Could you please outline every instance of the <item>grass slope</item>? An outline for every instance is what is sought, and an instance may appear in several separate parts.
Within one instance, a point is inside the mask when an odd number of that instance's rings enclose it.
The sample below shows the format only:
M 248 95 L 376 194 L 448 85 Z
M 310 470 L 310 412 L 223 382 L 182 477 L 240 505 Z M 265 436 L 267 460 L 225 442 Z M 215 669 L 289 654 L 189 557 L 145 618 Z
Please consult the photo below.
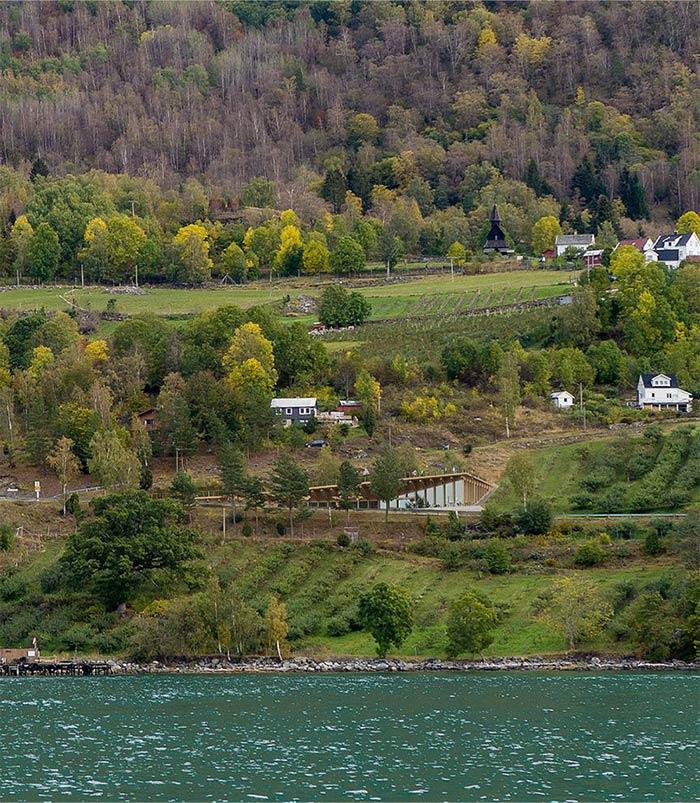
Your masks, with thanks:
M 559 513 L 568 513 L 576 510 L 571 502 L 572 497 L 583 492 L 579 482 L 584 474 L 581 455 L 585 448 L 590 462 L 615 447 L 615 436 L 603 438 L 587 440 L 585 443 L 561 444 L 525 450 L 531 458 L 534 474 L 535 494 L 549 501 L 555 511 Z M 502 482 L 491 498 L 489 504 L 499 511 L 511 511 L 518 508 L 521 503 L 509 482 Z M 690 500 L 688 505 L 683 507 L 695 508 L 700 505 L 700 484 L 695 482 L 691 488 L 685 489 L 690 491 Z M 632 497 L 642 485 L 644 478 L 633 480 L 624 480 L 627 496 Z M 696 440 L 700 435 L 700 428 L 695 427 L 694 431 Z M 663 512 L 667 509 L 660 505 L 657 512 Z M 686 426 L 683 421 L 675 426 Z M 604 509 L 595 512 L 609 512 Z M 670 432 L 673 428 L 669 427 L 666 431 Z

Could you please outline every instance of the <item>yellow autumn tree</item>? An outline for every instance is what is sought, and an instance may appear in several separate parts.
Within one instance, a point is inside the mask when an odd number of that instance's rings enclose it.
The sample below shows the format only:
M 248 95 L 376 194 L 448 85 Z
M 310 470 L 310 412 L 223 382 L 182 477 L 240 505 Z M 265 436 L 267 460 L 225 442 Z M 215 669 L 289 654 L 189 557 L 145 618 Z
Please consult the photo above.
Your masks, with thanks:
M 237 328 L 223 359 L 224 367 L 229 370 L 229 380 L 232 381 L 231 374 L 249 360 L 254 360 L 264 372 L 267 378 L 270 389 L 274 386 L 277 380 L 277 372 L 275 368 L 273 348 L 271 341 L 265 337 L 260 326 L 254 322 L 249 322 Z
M 211 275 L 211 270 L 213 263 L 209 255 L 210 246 L 207 229 L 199 224 L 190 224 L 179 229 L 173 240 L 173 246 L 177 257 L 176 272 L 176 278 L 184 282 L 200 283 L 209 279 Z
M 33 349 L 30 364 L 28 370 L 29 374 L 35 379 L 39 377 L 54 361 L 54 355 L 51 349 L 46 346 L 38 346 Z
M 109 358 L 109 354 L 107 342 L 101 339 L 88 342 L 85 347 L 85 354 L 91 364 L 96 365 L 107 362 Z
M 274 382 L 257 359 L 251 358 L 246 360 L 240 365 L 234 366 L 228 375 L 227 380 L 233 390 L 238 391 L 248 396 L 257 398 L 271 393 L 274 387 Z

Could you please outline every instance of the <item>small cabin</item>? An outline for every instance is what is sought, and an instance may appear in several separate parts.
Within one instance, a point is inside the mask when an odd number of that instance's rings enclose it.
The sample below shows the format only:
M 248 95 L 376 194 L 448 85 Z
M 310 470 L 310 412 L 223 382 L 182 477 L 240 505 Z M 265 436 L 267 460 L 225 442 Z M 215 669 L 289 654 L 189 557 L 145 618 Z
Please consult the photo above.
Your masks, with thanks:
M 569 409 L 574 405 L 575 397 L 567 391 L 557 391 L 550 394 L 550 398 L 557 409 Z
M 158 411 L 154 408 L 152 408 L 136 415 L 148 432 L 158 430 Z

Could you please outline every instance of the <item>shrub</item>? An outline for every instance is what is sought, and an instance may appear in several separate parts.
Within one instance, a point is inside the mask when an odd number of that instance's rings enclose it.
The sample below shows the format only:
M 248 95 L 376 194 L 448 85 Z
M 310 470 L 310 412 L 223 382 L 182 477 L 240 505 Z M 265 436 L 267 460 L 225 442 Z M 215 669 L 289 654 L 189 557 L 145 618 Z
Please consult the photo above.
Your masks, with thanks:
M 303 613 L 293 616 L 289 625 L 288 636 L 289 640 L 297 640 L 305 636 L 318 632 L 321 624 L 321 615 L 316 611 L 308 611 Z
M 277 521 L 275 526 L 277 534 L 280 536 L 284 536 L 286 533 L 286 527 L 285 523 L 281 521 Z
M 652 556 L 656 556 L 662 554 L 665 550 L 659 530 L 655 528 L 648 532 L 644 542 L 643 549 L 646 554 Z
M 506 513 L 500 513 L 487 505 L 480 515 L 480 526 L 486 531 L 492 533 L 498 533 L 499 535 L 510 536 L 514 535 L 514 527 L 512 514 Z
M 336 543 L 341 547 L 346 547 L 350 546 L 351 541 L 350 537 L 347 533 L 343 532 L 337 536 Z
M 59 590 L 64 580 L 64 574 L 60 563 L 55 563 L 47 568 L 40 576 L 40 586 L 43 593 L 50 594 Z
M 353 630 L 353 624 L 351 619 L 348 615 L 340 614 L 328 620 L 326 628 L 326 631 L 329 636 L 336 637 L 345 635 Z
M 640 533 L 639 527 L 634 522 L 620 522 L 613 525 L 609 529 L 610 538 L 628 540 L 638 537 Z
M 77 523 L 81 519 L 83 514 L 78 494 L 76 493 L 71 493 L 66 500 L 66 512 L 74 517 Z
M 29 590 L 25 581 L 15 574 L 9 573 L 0 581 L 0 600 L 8 602 L 18 600 L 24 598 L 27 594 Z
M 511 556 L 509 550 L 500 541 L 490 541 L 485 548 L 483 555 L 488 570 L 491 574 L 498 575 L 508 573 L 512 565 Z
M 635 585 L 627 581 L 623 581 L 615 584 L 612 588 L 610 594 L 611 603 L 616 614 L 632 601 L 636 595 L 636 590 Z
M 253 535 L 253 527 L 249 521 L 245 521 L 242 526 L 241 530 L 243 537 L 249 537 Z
M 7 522 L 3 522 L 0 526 L 0 551 L 8 551 L 13 547 L 15 540 L 15 533 L 13 527 Z
M 517 517 L 518 525 L 522 532 L 529 534 L 544 534 L 549 530 L 553 522 L 553 512 L 551 506 L 546 500 L 540 499 L 533 499 L 527 508 L 522 508 Z
M 372 543 L 366 539 L 361 539 L 356 543 L 355 548 L 364 556 L 368 556 L 372 554 L 374 550 Z
M 577 566 L 588 567 L 599 565 L 604 562 L 606 556 L 603 548 L 598 541 L 589 541 L 579 546 L 575 554 L 574 562 Z

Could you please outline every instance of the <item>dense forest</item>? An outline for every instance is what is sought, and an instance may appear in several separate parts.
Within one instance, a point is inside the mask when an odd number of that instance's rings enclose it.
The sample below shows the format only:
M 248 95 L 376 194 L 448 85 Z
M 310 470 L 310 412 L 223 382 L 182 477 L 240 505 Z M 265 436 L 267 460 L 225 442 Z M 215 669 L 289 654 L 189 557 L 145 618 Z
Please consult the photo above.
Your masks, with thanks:
M 532 223 L 544 215 L 558 215 L 565 230 L 596 230 L 606 220 L 627 236 L 664 229 L 684 211 L 700 207 L 700 88 L 693 68 L 699 9 L 694 2 L 596 3 L 336 2 L 100 2 L 61 0 L 43 3 L 2 3 L 0 16 L 0 213 L 5 220 L 21 214 L 33 194 L 29 181 L 96 170 L 135 177 L 115 205 L 121 211 L 152 212 L 147 203 L 158 206 L 156 219 L 166 229 L 233 206 L 291 208 L 306 222 L 347 206 L 347 191 L 383 223 L 403 221 L 407 250 L 428 252 L 443 248 L 442 228 L 463 228 L 468 246 L 482 227 L 488 207 L 496 200 L 513 241 L 529 241 Z M 155 185 L 165 194 L 154 202 Z

